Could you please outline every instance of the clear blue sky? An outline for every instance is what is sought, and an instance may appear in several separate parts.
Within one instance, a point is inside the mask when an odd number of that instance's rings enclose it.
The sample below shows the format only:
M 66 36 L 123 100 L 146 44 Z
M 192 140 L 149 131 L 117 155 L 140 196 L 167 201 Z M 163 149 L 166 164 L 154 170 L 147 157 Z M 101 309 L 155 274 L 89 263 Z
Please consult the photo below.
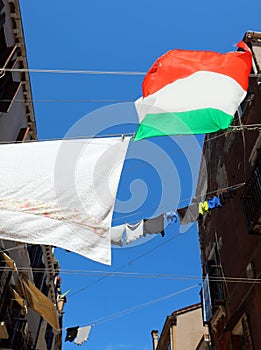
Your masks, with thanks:
M 29 67 L 43 69 L 99 70 L 114 71 L 147 71 L 156 58 L 172 48 L 210 50 L 222 52 L 232 51 L 236 42 L 240 41 L 247 30 L 260 31 L 260 0 L 254 0 L 249 4 L 242 0 L 213 2 L 205 0 L 175 2 L 171 0 L 155 1 L 141 0 L 125 1 L 47 0 L 29 1 L 21 0 L 21 6 L 26 42 Z M 64 327 L 85 326 L 97 320 L 157 299 L 195 285 L 199 280 L 184 277 L 201 275 L 199 250 L 196 225 L 182 234 L 178 224 L 168 227 L 164 239 L 159 235 L 145 243 L 122 249 L 113 248 L 113 263 L 111 268 L 57 248 L 56 255 L 60 262 L 63 292 L 70 289 L 64 315 Z M 133 101 L 141 95 L 142 76 L 108 76 L 32 73 L 31 80 L 39 139 L 61 138 L 67 134 L 76 136 L 89 135 L 96 127 L 99 132 L 127 132 L 136 130 L 137 119 L 131 102 L 114 105 L 108 102 L 82 102 L 82 100 L 116 100 Z M 184 138 L 160 138 L 152 142 L 142 142 L 130 148 L 120 183 L 113 221 L 117 223 L 130 222 L 185 204 L 192 195 L 200 159 L 199 149 L 202 139 Z M 89 342 L 82 345 L 82 349 L 97 350 L 115 350 L 122 349 L 148 350 L 152 349 L 150 333 L 152 329 L 162 329 L 166 316 L 177 309 L 200 301 L 199 296 L 200 286 L 183 293 L 147 306 L 105 322 L 97 322 L 91 333 Z M 98 281 L 102 277 L 90 275 L 89 271 L 119 271 L 143 274 L 176 275 L 174 279 L 158 278 L 137 278 L 110 276 Z M 78 346 L 73 343 L 63 342 L 63 349 L 73 349 Z M 120 125 L 114 125 L 122 117 Z

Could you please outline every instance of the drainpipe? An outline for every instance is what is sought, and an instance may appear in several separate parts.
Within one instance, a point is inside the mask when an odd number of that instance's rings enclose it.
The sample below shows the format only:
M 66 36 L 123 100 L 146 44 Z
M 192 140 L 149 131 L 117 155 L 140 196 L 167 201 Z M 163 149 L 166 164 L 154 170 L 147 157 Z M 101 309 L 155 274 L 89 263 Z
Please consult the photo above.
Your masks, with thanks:
M 158 330 L 153 330 L 151 331 L 153 346 L 153 350 L 156 350 L 157 348 L 159 336 L 158 335 Z

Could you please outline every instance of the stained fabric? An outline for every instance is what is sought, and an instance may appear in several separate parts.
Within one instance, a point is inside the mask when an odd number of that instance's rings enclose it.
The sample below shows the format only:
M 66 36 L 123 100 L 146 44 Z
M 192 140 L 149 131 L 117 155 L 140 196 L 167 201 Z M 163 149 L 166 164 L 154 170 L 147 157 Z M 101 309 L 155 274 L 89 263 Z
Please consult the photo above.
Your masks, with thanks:
M 75 339 L 74 343 L 78 345 L 82 345 L 84 341 L 85 342 L 88 341 L 90 331 L 91 331 L 92 326 L 87 326 L 83 327 L 79 327 L 77 333 L 76 339 Z
M 143 236 L 144 231 L 143 233 L 144 224 L 143 220 L 142 220 L 137 223 L 133 225 L 129 224 L 126 224 L 126 244 L 128 244 L 138 239 Z
M 220 207 L 222 207 L 219 196 L 213 196 L 213 197 L 207 200 L 208 204 L 208 209 L 212 209 Z
M 161 234 L 163 238 L 165 234 L 164 227 L 164 214 L 162 214 L 157 217 L 149 219 L 144 219 L 143 233 L 144 235 L 149 234 L 156 234 L 161 233 Z
M 126 225 L 124 224 L 122 225 L 111 227 L 110 232 L 111 242 L 112 244 L 122 246 L 123 244 L 123 236 L 125 231 Z
M 27 305 L 42 316 L 55 330 L 58 330 L 59 328 L 58 316 L 56 308 L 53 302 L 38 289 L 27 277 L 23 276 L 21 279 L 21 281 L 24 287 L 25 298 L 27 302 Z
M 121 172 L 130 138 L 126 136 L 123 141 L 119 138 L 106 138 L 32 142 L 20 144 L 5 144 L 0 146 L 0 239 L 4 239 L 35 244 L 42 244 L 60 247 L 79 254 L 90 259 L 106 264 L 111 264 L 111 245 L 109 232 L 116 195 Z
M 204 214 L 208 212 L 209 208 L 208 205 L 208 201 L 203 201 L 205 202 L 200 202 L 198 206 L 198 210 L 199 214 L 203 216 Z
M 194 203 L 190 205 L 182 208 L 177 209 L 177 211 L 181 225 L 186 225 L 193 222 L 197 221 L 199 215 L 198 204 L 199 203 Z
M 177 223 L 177 215 L 175 211 L 168 211 L 170 212 L 166 212 L 165 215 L 166 219 L 168 223 Z
M 68 328 L 66 330 L 66 336 L 65 341 L 67 341 L 71 342 L 76 338 L 78 331 L 79 326 L 74 327 Z

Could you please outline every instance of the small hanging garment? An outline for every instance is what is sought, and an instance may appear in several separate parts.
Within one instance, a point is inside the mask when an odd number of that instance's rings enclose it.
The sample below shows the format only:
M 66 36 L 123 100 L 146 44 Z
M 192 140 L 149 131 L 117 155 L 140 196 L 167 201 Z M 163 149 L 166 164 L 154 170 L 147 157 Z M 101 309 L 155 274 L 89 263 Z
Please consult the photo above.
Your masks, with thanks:
M 165 216 L 167 220 L 168 223 L 177 223 L 177 215 L 175 211 L 168 211 L 170 212 L 166 212 Z
M 193 222 L 197 221 L 199 215 L 199 211 L 198 204 L 196 203 L 194 203 L 190 205 L 179 209 L 177 209 L 177 211 L 181 225 L 186 225 Z
M 78 345 L 82 345 L 84 343 L 82 342 L 88 341 L 90 331 L 92 327 L 93 326 L 86 326 L 84 327 L 78 328 L 77 336 L 74 342 L 74 343 Z
M 210 199 L 208 199 L 208 209 L 212 209 L 220 207 L 222 207 L 219 196 L 214 196 Z
M 208 201 L 203 201 L 205 202 L 200 202 L 198 208 L 199 214 L 203 215 L 202 216 L 206 213 L 207 213 L 209 209 L 208 205 Z
M 143 236 L 143 220 L 141 220 L 141 221 L 134 225 L 126 224 L 126 244 L 128 244 L 138 239 Z
M 144 237 L 146 234 L 154 234 L 161 233 L 161 234 L 163 238 L 165 234 L 164 229 L 164 215 L 162 214 L 157 217 L 150 219 L 144 219 L 144 226 L 143 233 Z
M 123 244 L 122 238 L 124 234 L 125 230 L 125 224 L 122 225 L 111 227 L 110 231 L 111 241 L 112 244 L 122 246 Z
M 79 326 L 74 327 L 68 328 L 66 330 L 66 336 L 65 341 L 67 341 L 71 342 L 76 338 L 78 331 Z

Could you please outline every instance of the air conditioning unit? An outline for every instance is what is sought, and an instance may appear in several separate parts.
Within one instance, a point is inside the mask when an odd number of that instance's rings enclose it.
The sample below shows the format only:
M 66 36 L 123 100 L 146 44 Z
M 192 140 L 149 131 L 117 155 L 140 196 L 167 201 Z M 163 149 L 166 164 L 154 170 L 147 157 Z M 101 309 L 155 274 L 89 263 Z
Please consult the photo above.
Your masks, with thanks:
M 0 339 L 8 339 L 9 337 L 9 335 L 6 328 L 5 324 L 6 323 L 2 321 L 1 323 L 0 321 Z M 1 347 L 0 349 L 1 350 Z

